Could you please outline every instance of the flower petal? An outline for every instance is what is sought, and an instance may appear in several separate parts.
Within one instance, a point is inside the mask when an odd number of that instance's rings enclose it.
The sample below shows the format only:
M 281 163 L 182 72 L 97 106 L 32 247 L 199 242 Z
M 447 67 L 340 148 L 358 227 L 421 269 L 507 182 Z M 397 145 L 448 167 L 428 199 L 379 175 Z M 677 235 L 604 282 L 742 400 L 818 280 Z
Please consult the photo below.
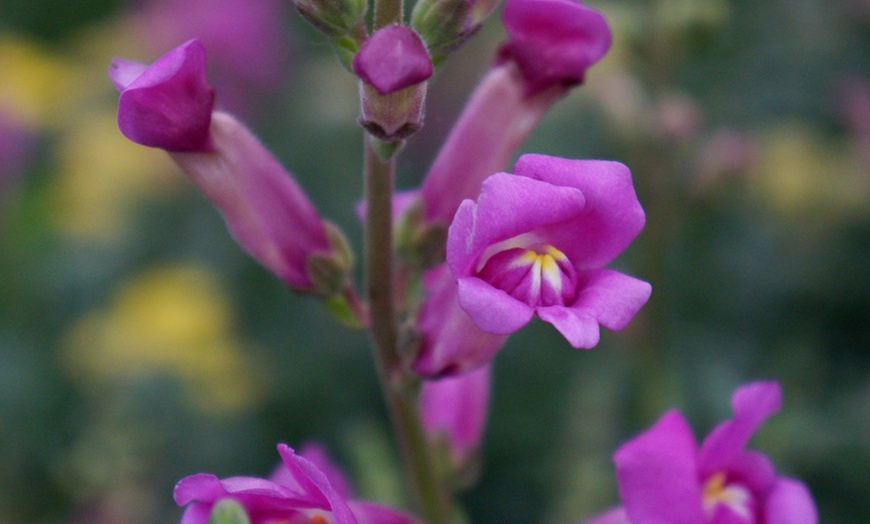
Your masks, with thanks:
M 764 508 L 765 522 L 775 524 L 816 524 L 818 520 L 818 514 L 812 497 L 806 486 L 799 481 L 785 477 L 780 477 L 768 497 Z
M 214 102 L 214 91 L 205 79 L 206 55 L 205 49 L 199 41 L 194 39 L 189 41 L 168 53 L 143 70 L 134 63 L 116 59 L 110 68 L 110 76 L 117 87 L 123 87 L 119 100 L 118 123 L 121 132 L 132 141 L 145 146 L 156 147 L 170 151 L 207 151 L 211 149 L 209 138 L 209 128 Z M 133 78 L 136 72 L 141 70 L 141 74 Z
M 602 269 L 583 272 L 579 276 L 578 287 L 579 291 L 573 304 L 569 306 L 574 311 L 583 313 L 595 319 L 599 324 L 612 330 L 619 330 L 624 328 L 647 301 L 651 293 L 651 284 L 612 270 Z
M 538 316 L 543 320 L 553 325 L 566 339 L 574 348 L 590 349 L 599 343 L 600 333 L 598 322 L 584 311 L 563 306 L 537 307 Z
M 607 264 L 626 248 L 645 226 L 645 215 L 634 189 L 629 169 L 619 162 L 592 160 L 575 160 L 535 154 L 528 154 L 520 157 L 514 167 L 515 174 L 546 182 L 555 185 L 579 190 L 586 199 L 581 213 L 577 213 L 571 221 L 546 233 L 553 243 L 567 255 L 577 269 L 597 269 Z
M 278 451 L 291 473 L 303 488 L 307 494 L 320 498 L 328 505 L 322 509 L 331 509 L 336 524 L 357 524 L 356 519 L 345 501 L 330 484 L 325 474 L 318 469 L 314 464 L 295 453 L 292 448 L 284 444 L 278 444 Z
M 627 514 L 631 521 L 637 523 L 705 523 L 701 498 L 696 459 L 697 449 L 691 430 L 683 417 L 678 411 L 672 410 L 667 413 L 651 428 L 619 448 L 613 457 L 616 463 L 620 494 Z
M 702 475 L 707 475 L 722 469 L 727 469 L 728 465 L 740 455 L 751 437 L 769 416 L 779 411 L 782 402 L 781 390 L 777 382 L 756 382 L 740 387 L 732 397 L 733 418 L 718 425 L 708 436 L 703 443 L 699 457 L 699 463 Z
M 432 75 L 433 68 L 424 44 L 418 35 L 408 27 L 397 25 L 389 25 L 378 30 L 365 42 L 353 60 L 353 70 L 361 79 L 370 84 L 381 94 L 385 95 L 425 81 Z
M 462 203 L 448 232 L 447 259 L 451 269 L 457 277 L 467 276 L 471 274 L 478 259 L 486 248 L 496 243 L 529 233 L 546 226 L 557 224 L 575 216 L 583 210 L 585 202 L 584 196 L 579 190 L 569 187 L 562 187 L 526 177 L 497 172 L 485 180 L 476 206 L 468 200 Z
M 495 288 L 478 278 L 474 277 L 458 279 L 458 298 L 460 307 L 466 312 L 474 323 L 483 331 L 498 335 L 510 334 L 519 329 L 529 322 L 535 311 L 529 306 L 515 299 L 503 291 Z

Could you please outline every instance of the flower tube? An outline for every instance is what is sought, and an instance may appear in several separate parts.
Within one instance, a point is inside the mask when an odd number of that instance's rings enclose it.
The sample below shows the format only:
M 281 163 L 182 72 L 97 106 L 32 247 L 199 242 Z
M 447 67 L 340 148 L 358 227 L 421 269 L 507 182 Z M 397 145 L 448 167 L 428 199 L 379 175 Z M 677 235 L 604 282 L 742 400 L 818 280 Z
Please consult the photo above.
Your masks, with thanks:
M 535 314 L 556 327 L 574 348 L 591 348 L 599 342 L 599 324 L 615 331 L 624 328 L 650 296 L 651 287 L 648 283 L 603 267 L 623 251 L 644 226 L 645 216 L 636 196 L 628 169 L 617 162 L 586 160 L 569 160 L 541 155 L 524 155 L 515 163 L 514 174 L 497 173 L 485 180 L 478 202 L 467 200 L 462 203 L 448 232 L 447 261 L 451 271 L 458 281 L 458 303 L 481 330 L 497 335 L 507 335 L 525 325 Z
M 244 126 L 227 113 L 213 112 L 213 90 L 205 80 L 205 50 L 197 40 L 191 40 L 160 58 L 151 66 L 115 59 L 110 70 L 110 76 L 120 91 L 118 122 L 121 131 L 135 143 L 165 149 L 188 177 L 220 211 L 236 241 L 255 259 L 273 272 L 294 290 L 332 297 L 343 288 L 351 263 L 351 255 L 340 231 L 321 218 L 297 182 Z
M 477 197 L 483 180 L 488 176 L 505 168 L 520 146 L 550 107 L 573 87 L 583 81 L 587 69 L 604 56 L 610 45 L 612 35 L 602 14 L 571 0 L 507 0 L 503 12 L 503 21 L 509 37 L 499 50 L 496 62 L 472 94 L 423 181 L 421 192 L 425 223 L 449 224 L 462 200 Z
M 491 367 L 485 366 L 463 375 L 424 382 L 421 392 L 420 403 L 424 427 L 430 439 L 437 441 L 442 438 L 449 452 L 451 464 L 458 470 L 471 464 L 481 444 L 488 412 L 491 376 Z

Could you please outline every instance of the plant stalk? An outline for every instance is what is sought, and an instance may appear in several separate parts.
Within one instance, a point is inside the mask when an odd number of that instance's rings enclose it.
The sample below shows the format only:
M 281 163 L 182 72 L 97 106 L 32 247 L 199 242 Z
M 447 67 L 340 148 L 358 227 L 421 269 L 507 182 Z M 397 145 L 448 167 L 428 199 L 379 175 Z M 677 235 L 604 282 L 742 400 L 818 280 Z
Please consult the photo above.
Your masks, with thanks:
M 404 365 L 398 350 L 398 338 L 396 307 L 394 300 L 394 279 L 392 233 L 392 198 L 395 173 L 395 158 L 383 161 L 374 149 L 371 137 L 367 137 L 365 151 L 365 197 L 366 203 L 364 259 L 367 297 L 369 302 L 369 315 L 373 352 L 382 390 L 413 494 L 420 512 L 428 524 L 449 524 L 452 510 L 450 501 L 438 476 L 422 425 L 418 408 L 416 388 L 411 387 L 417 380 Z

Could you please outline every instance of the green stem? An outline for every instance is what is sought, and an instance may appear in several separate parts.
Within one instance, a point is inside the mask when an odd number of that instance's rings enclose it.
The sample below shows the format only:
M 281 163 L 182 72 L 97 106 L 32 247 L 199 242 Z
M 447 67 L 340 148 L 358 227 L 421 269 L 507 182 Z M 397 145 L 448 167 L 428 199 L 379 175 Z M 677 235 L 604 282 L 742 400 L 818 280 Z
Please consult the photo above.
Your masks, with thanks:
M 428 524 L 447 524 L 450 520 L 451 506 L 443 485 L 438 479 L 437 472 L 425 435 L 417 406 L 414 384 L 417 380 L 404 366 L 398 350 L 396 309 L 393 290 L 392 197 L 395 174 L 395 159 L 381 161 L 372 144 L 373 138 L 367 137 L 365 159 L 365 196 L 367 207 L 365 223 L 365 242 L 364 251 L 366 287 L 369 304 L 369 317 L 374 356 L 382 389 L 413 493 L 420 511 Z
M 380 28 L 394 23 L 398 24 L 402 23 L 403 15 L 403 0 L 375 0 L 374 11 L 374 31 Z

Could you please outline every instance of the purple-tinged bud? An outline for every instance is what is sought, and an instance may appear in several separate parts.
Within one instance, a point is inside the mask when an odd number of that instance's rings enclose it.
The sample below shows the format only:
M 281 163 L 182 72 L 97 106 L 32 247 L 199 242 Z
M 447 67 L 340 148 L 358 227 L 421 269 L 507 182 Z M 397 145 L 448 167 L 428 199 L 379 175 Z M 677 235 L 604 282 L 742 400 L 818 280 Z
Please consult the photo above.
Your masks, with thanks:
M 445 447 L 453 470 L 461 474 L 476 466 L 475 454 L 480 448 L 488 414 L 491 377 L 491 366 L 484 366 L 476 370 L 459 376 L 424 382 L 419 401 L 424 428 L 430 440 Z
M 352 261 L 349 249 L 340 232 L 321 218 L 299 185 L 246 128 L 229 115 L 217 111 L 212 117 L 210 138 L 213 144 L 213 151 L 201 153 L 171 153 L 172 157 L 190 179 L 219 209 L 236 241 L 255 259 L 273 272 L 294 290 L 324 296 L 333 296 L 344 286 Z
M 121 132 L 132 141 L 142 145 L 159 148 L 175 152 L 202 152 L 211 150 L 212 146 L 209 139 L 209 129 L 214 102 L 214 91 L 205 78 L 206 53 L 202 43 L 193 39 L 166 54 L 149 66 L 120 59 L 114 59 L 109 69 L 109 75 L 117 89 L 121 92 L 119 100 L 118 123 Z
M 411 25 L 424 39 L 434 64 L 439 64 L 451 52 L 460 46 L 469 38 L 474 35 L 498 4 L 498 0 L 421 0 L 416 3 L 411 18 Z
M 375 137 L 386 142 L 400 140 L 416 132 L 423 124 L 426 89 L 426 81 L 432 75 L 433 67 L 421 38 L 409 28 L 398 25 L 391 25 L 379 29 L 363 45 L 353 60 L 353 70 L 361 80 L 361 111 L 360 124 Z
M 514 61 L 525 76 L 527 92 L 533 93 L 555 86 L 566 88 L 583 82 L 588 68 L 600 60 L 607 52 L 611 43 L 611 32 L 603 15 L 572 0 L 507 0 L 503 12 L 503 22 L 508 34 L 508 39 L 500 48 L 500 61 Z
M 331 38 L 337 38 L 351 32 L 357 27 L 364 23 L 364 19 L 367 9 L 367 0 L 294 0 L 293 2 L 300 15 L 320 31 Z

